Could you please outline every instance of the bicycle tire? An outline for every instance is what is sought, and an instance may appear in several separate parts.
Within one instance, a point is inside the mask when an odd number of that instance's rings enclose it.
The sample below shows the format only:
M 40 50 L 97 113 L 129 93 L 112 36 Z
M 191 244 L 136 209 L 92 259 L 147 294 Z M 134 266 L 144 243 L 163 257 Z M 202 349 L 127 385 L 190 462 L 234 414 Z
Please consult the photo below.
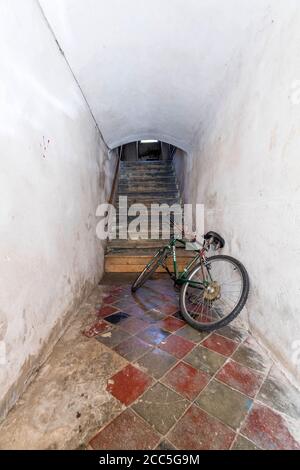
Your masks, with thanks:
M 145 267 L 143 271 L 139 274 L 135 280 L 132 285 L 131 290 L 134 293 L 145 284 L 145 283 L 157 269 L 162 262 L 166 259 L 167 255 L 166 249 L 164 248 L 157 251 L 150 262 Z
M 242 291 L 239 301 L 231 313 L 224 318 L 219 321 L 215 322 L 211 324 L 198 322 L 193 319 L 189 313 L 186 307 L 185 299 L 188 287 L 188 283 L 184 284 L 181 290 L 180 295 L 180 304 L 181 312 L 183 317 L 189 325 L 196 329 L 200 331 L 212 331 L 217 330 L 227 325 L 235 319 L 242 310 L 246 304 L 249 292 L 250 287 L 250 283 L 248 274 L 245 267 L 237 260 L 229 256 L 223 255 L 217 255 L 211 257 L 207 259 L 208 263 L 215 260 L 220 260 L 227 261 L 234 265 L 238 268 L 241 275 L 243 284 Z M 191 281 L 193 277 L 201 268 L 201 264 L 198 264 L 192 271 L 189 276 L 187 280 Z

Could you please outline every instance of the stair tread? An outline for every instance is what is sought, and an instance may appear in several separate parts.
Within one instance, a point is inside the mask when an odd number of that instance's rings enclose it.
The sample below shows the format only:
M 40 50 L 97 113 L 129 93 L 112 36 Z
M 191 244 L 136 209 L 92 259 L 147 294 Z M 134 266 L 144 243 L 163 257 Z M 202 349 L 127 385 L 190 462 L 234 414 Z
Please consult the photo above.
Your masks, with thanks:
M 134 249 L 124 250 L 121 252 L 108 252 L 105 257 L 112 258 L 116 258 L 116 259 L 120 257 L 136 258 L 137 257 L 146 258 L 154 254 L 152 249 L 148 249 L 146 248 L 142 250 L 138 249 Z M 182 257 L 186 257 L 191 258 L 195 256 L 194 252 L 179 248 L 178 250 L 177 248 L 177 256 Z

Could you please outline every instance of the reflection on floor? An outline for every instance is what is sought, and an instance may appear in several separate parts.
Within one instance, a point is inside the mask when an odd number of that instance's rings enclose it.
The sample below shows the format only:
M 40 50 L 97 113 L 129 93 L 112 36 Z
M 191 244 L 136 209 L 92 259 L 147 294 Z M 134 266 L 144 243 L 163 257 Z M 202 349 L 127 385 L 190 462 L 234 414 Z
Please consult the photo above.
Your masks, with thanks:
M 1 427 L 0 448 L 67 449 L 77 448 L 94 449 L 239 449 L 300 449 L 299 423 L 300 411 L 300 392 L 291 385 L 265 352 L 246 331 L 233 325 L 211 334 L 200 333 L 187 326 L 178 312 L 178 299 L 170 280 L 160 277 L 150 281 L 133 297 L 131 293 L 129 280 L 124 276 L 116 281 L 109 280 L 94 291 L 33 382 Z

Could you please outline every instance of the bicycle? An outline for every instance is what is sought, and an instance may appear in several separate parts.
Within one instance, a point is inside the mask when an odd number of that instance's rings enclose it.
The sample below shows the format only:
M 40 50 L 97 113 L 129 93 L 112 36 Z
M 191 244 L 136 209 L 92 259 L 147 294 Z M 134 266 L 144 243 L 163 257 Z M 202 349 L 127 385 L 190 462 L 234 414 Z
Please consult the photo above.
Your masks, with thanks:
M 176 237 L 171 238 L 169 244 L 159 249 L 144 269 L 138 276 L 132 285 L 132 292 L 136 293 L 155 272 L 160 266 L 164 268 L 174 282 L 175 286 L 180 287 L 180 308 L 182 316 L 190 326 L 201 331 L 210 331 L 219 329 L 229 324 L 242 310 L 246 303 L 249 292 L 249 278 L 246 270 L 242 263 L 230 256 L 218 254 L 207 258 L 206 253 L 211 249 L 219 250 L 225 247 L 225 240 L 215 232 L 208 232 L 204 237 L 203 245 L 181 273 L 178 272 L 176 250 L 179 244 L 185 248 L 188 242 L 195 242 L 196 240 L 181 239 Z M 173 259 L 174 274 L 169 270 L 165 262 L 171 255 Z

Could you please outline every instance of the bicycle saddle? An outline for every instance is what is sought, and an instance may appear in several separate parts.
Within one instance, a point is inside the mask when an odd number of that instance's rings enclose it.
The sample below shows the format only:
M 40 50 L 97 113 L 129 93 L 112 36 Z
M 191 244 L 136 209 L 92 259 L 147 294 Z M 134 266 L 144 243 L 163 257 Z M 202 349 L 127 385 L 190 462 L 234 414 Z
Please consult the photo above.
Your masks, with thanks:
M 204 239 L 207 240 L 213 238 L 213 244 L 219 245 L 221 249 L 224 248 L 225 244 L 225 241 L 218 233 L 211 231 L 204 235 Z

